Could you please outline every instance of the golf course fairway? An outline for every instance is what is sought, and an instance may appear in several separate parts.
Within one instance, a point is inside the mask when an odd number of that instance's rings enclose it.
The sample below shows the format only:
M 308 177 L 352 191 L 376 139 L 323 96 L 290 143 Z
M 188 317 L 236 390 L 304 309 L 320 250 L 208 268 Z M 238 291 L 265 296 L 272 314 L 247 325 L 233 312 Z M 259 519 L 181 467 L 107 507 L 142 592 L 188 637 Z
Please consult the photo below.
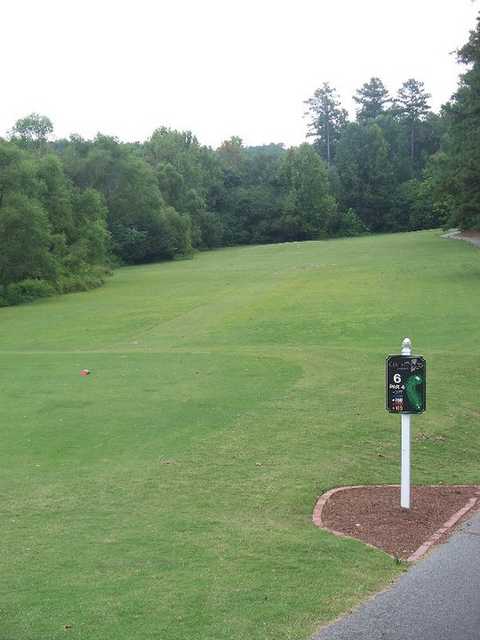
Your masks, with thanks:
M 413 350 L 428 359 L 427 413 L 413 418 L 412 479 L 415 484 L 479 483 L 480 251 L 467 243 L 442 239 L 440 230 L 402 234 L 225 249 L 198 254 L 190 260 L 118 269 L 103 288 L 26 305 L 0 309 L 1 402 L 0 479 L 0 638 L 7 640 L 55 640 L 67 637 L 89 640 L 304 640 L 321 625 L 387 584 L 405 569 L 385 554 L 353 540 L 342 540 L 316 528 L 310 520 L 317 497 L 332 486 L 400 482 L 400 419 L 384 411 L 384 367 L 386 354 L 398 352 L 404 336 L 412 338 Z

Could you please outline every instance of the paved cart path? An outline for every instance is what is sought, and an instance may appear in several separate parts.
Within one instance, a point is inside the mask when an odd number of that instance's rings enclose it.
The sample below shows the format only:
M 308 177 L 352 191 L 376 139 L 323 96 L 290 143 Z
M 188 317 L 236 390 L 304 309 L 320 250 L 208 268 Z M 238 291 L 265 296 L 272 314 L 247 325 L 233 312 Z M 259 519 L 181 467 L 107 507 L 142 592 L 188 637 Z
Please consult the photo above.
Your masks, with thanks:
M 315 640 L 480 640 L 480 515 L 478 513 L 461 526 L 460 530 L 445 544 L 439 546 L 426 558 L 420 561 L 399 579 L 392 588 L 379 594 L 357 609 L 351 614 L 323 630 L 315 636 Z

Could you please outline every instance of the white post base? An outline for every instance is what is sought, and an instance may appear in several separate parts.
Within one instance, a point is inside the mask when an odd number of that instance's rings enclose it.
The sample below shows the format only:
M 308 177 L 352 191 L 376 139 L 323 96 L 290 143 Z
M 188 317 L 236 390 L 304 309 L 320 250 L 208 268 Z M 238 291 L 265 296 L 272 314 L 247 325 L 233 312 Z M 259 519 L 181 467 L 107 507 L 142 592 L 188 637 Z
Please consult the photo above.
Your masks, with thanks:
M 410 462 L 411 416 L 409 415 L 401 415 L 401 498 L 401 508 L 410 509 Z

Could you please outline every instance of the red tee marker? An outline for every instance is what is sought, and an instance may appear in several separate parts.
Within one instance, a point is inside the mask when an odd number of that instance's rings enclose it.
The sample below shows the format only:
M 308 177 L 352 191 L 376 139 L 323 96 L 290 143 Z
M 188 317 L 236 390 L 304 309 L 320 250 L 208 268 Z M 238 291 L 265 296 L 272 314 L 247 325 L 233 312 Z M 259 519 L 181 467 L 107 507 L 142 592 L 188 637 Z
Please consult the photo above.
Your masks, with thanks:
M 86 369 L 82 369 L 80 372 L 80 375 L 83 376 L 88 376 L 90 374 L 90 370 Z

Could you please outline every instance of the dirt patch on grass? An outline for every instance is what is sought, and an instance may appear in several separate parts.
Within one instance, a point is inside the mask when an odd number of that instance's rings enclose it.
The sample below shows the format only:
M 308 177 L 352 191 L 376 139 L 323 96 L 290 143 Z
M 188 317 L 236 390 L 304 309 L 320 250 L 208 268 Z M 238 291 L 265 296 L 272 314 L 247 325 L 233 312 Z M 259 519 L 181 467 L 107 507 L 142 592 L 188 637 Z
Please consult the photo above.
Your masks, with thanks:
M 422 553 L 427 551 L 432 544 L 445 540 L 462 517 L 466 516 L 466 507 L 470 506 L 468 513 L 480 507 L 480 486 L 433 486 L 413 487 L 410 510 L 402 509 L 400 505 L 400 488 L 396 486 L 366 486 L 345 488 L 329 492 L 318 501 L 314 514 L 314 523 L 337 534 L 356 538 L 381 549 L 400 559 L 411 560 L 418 559 L 419 553 L 414 558 L 414 553 L 422 547 Z M 425 545 L 428 540 L 431 544 Z

